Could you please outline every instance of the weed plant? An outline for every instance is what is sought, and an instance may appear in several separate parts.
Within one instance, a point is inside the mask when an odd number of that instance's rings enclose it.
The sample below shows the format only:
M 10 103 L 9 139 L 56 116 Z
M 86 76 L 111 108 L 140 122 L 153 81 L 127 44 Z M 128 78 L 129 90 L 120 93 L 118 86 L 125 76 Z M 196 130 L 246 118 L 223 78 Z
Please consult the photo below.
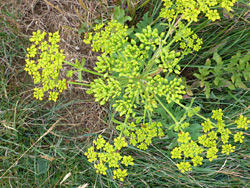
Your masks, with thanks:
M 35 32 L 31 40 L 34 44 L 28 51 L 26 69 L 33 78 L 36 85 L 34 97 L 40 99 L 57 100 L 60 92 L 70 84 L 76 84 L 90 88 L 87 93 L 92 94 L 101 105 L 109 102 L 114 110 L 110 117 L 115 126 L 118 136 L 114 138 L 98 135 L 89 148 L 82 147 L 87 158 L 79 156 L 79 152 L 66 154 L 60 142 L 47 153 L 54 152 L 62 157 L 49 161 L 57 167 L 57 162 L 65 164 L 64 169 L 75 167 L 74 172 L 80 173 L 80 161 L 93 162 L 95 170 L 88 166 L 89 178 L 84 179 L 89 182 L 97 182 L 101 186 L 116 187 L 123 186 L 127 187 L 198 186 L 204 186 L 221 187 L 230 185 L 235 186 L 241 185 L 247 186 L 248 177 L 241 177 L 237 174 L 235 165 L 249 155 L 249 151 L 247 147 L 249 137 L 248 130 L 249 121 L 246 117 L 249 107 L 248 90 L 241 96 L 242 90 L 237 90 L 221 99 L 213 93 L 207 96 L 215 103 L 207 103 L 197 97 L 188 102 L 182 99 L 186 93 L 184 83 L 179 75 L 182 71 L 179 62 L 185 62 L 185 58 L 197 53 L 204 44 L 192 26 L 193 22 L 198 20 L 199 11 L 204 12 L 208 18 L 214 21 L 218 19 L 217 9 L 206 8 L 199 10 L 200 7 L 193 7 L 197 16 L 191 19 L 189 10 L 177 1 L 174 5 L 169 1 L 163 1 L 164 5 L 159 17 L 151 24 L 146 20 L 141 21 L 134 30 L 123 23 L 131 18 L 120 20 L 112 20 L 107 25 L 101 24 L 96 26 L 94 32 L 85 36 L 84 43 L 91 43 L 93 50 L 103 52 L 97 59 L 95 72 L 84 68 L 85 60 L 77 61 L 73 64 L 64 60 L 63 52 L 58 49 L 57 43 L 59 39 L 58 33 L 49 34 L 49 43 L 45 42 L 45 32 Z M 72 70 L 67 73 L 70 78 L 75 71 L 79 76 L 78 82 L 72 82 L 58 79 L 63 62 L 72 66 Z M 81 75 L 82 70 L 100 76 L 89 85 L 83 82 Z M 43 160 L 38 163 L 41 168 L 35 166 L 37 177 L 36 181 L 40 181 L 40 172 L 49 172 L 41 169 L 50 162 Z M 240 168 L 239 173 L 248 174 L 249 163 L 245 162 Z M 45 144 L 53 145 L 57 137 L 45 137 Z M 223 4 L 224 0 L 219 6 L 230 11 L 231 4 Z M 167 20 L 159 22 L 160 17 L 167 18 Z M 42 186 L 46 184 L 47 179 L 43 183 L 36 182 Z M 67 174 L 62 174 L 55 181 L 60 179 Z M 233 166 L 227 166 L 227 160 Z M 25 147 L 26 151 L 30 152 L 30 148 Z M 247 49 L 247 44 L 245 44 L 243 48 Z M 95 176 L 95 172 L 102 175 Z M 233 97 L 236 101 L 231 103 Z M 4 141 L 9 143 L 9 138 Z M 238 100 L 236 96 L 240 96 Z

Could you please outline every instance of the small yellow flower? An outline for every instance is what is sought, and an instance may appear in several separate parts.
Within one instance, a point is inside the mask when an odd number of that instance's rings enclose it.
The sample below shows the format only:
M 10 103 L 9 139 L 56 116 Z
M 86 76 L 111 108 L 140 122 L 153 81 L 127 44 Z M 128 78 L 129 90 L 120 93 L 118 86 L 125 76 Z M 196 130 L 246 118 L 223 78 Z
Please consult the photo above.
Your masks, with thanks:
M 237 128 L 242 128 L 246 130 L 248 129 L 248 124 L 250 121 L 248 120 L 247 119 L 247 118 L 242 115 L 240 115 L 239 119 L 238 119 L 234 122 L 237 124 Z
M 199 165 L 197 164 L 202 165 L 202 163 L 203 157 L 199 156 L 195 156 L 192 160 L 192 161 L 194 165 L 195 166 Z
M 41 33 L 40 29 L 36 32 L 33 32 L 33 36 L 29 39 L 33 43 L 27 50 L 28 53 L 26 57 L 26 66 L 24 70 L 28 72 L 28 74 L 32 76 L 36 85 L 41 82 L 44 88 L 40 89 L 34 89 L 34 97 L 42 101 L 44 96 L 45 91 L 49 93 L 49 100 L 57 101 L 59 95 L 58 90 L 61 92 L 67 88 L 65 79 L 59 81 L 59 72 L 62 68 L 62 64 L 65 58 L 62 50 L 59 50 L 59 45 L 57 44 L 60 40 L 59 31 L 49 35 L 49 44 L 47 41 L 43 41 L 47 33 L 45 32 Z
M 222 145 L 222 153 L 226 153 L 228 156 L 230 152 L 234 152 L 235 146 L 233 146 L 230 144 L 225 144 L 227 145 Z
M 34 97 L 37 99 L 42 100 L 44 96 L 43 90 L 44 89 L 34 88 Z
M 182 151 L 179 147 L 175 147 L 171 152 L 171 158 L 174 159 L 176 158 L 177 160 L 177 158 L 180 159 L 181 159 L 181 155 Z
M 122 170 L 119 168 L 118 169 L 113 171 L 113 178 L 116 179 L 120 179 L 120 181 L 124 181 L 124 176 L 125 178 L 128 174 L 127 175 L 127 170 L 126 169 Z
M 183 173 L 187 171 L 191 171 L 192 170 L 191 166 L 189 162 L 180 162 L 180 164 L 177 164 L 178 169 Z
M 208 119 L 203 123 L 201 124 L 205 133 L 211 130 L 213 127 L 211 122 L 210 119 Z
M 99 173 L 104 175 L 108 174 L 106 173 L 107 167 L 101 162 L 98 164 L 93 166 L 97 169 L 96 172 L 97 173 Z
M 130 165 L 134 165 L 133 161 L 134 159 L 130 156 L 123 156 L 123 159 L 121 163 L 125 165 L 126 166 L 128 166 L 130 163 Z
M 244 135 L 243 137 L 243 132 L 237 132 L 234 136 L 234 142 L 238 142 L 239 141 L 241 143 L 243 143 Z
M 192 139 L 191 138 L 189 135 L 189 132 L 180 132 L 178 135 L 178 140 L 177 141 L 181 143 L 189 143 L 187 142 Z
M 213 113 L 212 118 L 216 120 L 221 121 L 222 120 L 223 112 L 222 114 L 222 109 L 218 109 L 220 110 L 213 110 L 212 113 Z
M 209 161 L 213 161 L 212 160 L 217 158 L 217 155 L 216 155 L 219 150 L 215 147 L 212 147 L 208 149 L 207 154 L 207 159 L 208 157 Z

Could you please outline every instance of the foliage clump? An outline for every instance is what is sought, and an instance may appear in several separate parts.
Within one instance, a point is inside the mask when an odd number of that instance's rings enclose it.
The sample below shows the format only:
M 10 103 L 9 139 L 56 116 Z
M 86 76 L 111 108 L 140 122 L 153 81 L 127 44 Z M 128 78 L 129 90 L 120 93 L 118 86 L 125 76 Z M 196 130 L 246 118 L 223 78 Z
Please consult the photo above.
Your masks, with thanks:
M 205 67 L 199 67 L 198 69 L 199 73 L 194 73 L 194 76 L 198 78 L 200 81 L 200 86 L 204 88 L 207 98 L 210 96 L 210 89 L 212 86 L 215 87 L 225 87 L 231 89 L 229 90 L 234 90 L 237 88 L 241 88 L 247 90 L 248 88 L 244 82 L 245 81 L 249 81 L 250 79 L 250 67 L 249 63 L 250 57 L 250 53 L 248 53 L 244 55 L 243 56 L 239 50 L 235 55 L 231 57 L 228 64 L 227 64 L 223 61 L 221 56 L 216 52 L 213 54 L 213 58 L 212 58 L 216 63 L 216 65 L 212 66 L 212 61 L 209 59 L 206 60 Z
M 131 155 L 122 155 L 122 149 L 128 147 L 144 150 L 152 143 L 152 139 L 157 137 L 162 138 L 166 129 L 173 129 L 178 132 L 177 138 L 178 146 L 171 151 L 172 159 L 183 160 L 176 164 L 181 173 L 192 170 L 192 166 L 202 165 L 205 156 L 210 162 L 217 158 L 219 152 L 228 155 L 237 148 L 228 142 L 232 135 L 235 142 L 243 143 L 243 132 L 232 133 L 228 125 L 224 122 L 222 110 L 213 110 L 212 118 L 206 118 L 198 114 L 200 107 L 188 108 L 180 103 L 185 93 L 185 88 L 179 75 L 181 70 L 179 62 L 186 55 L 200 49 L 203 42 L 188 26 L 194 21 L 198 21 L 198 15 L 203 12 L 212 22 L 220 18 L 216 8 L 224 8 L 229 11 L 236 0 L 232 1 L 222 0 L 205 1 L 199 0 L 179 1 L 163 0 L 165 8 L 161 9 L 160 16 L 168 19 L 168 23 L 163 24 L 166 32 L 160 32 L 160 27 L 149 25 L 135 31 L 124 24 L 125 21 L 111 20 L 107 25 L 101 24 L 96 25 L 94 31 L 85 35 L 84 43 L 91 44 L 93 51 L 102 52 L 96 63 L 95 72 L 83 68 L 85 61 L 72 63 L 64 61 L 65 57 L 57 44 L 60 40 L 59 32 L 49 34 L 49 42 L 45 41 L 46 32 L 35 31 L 30 41 L 34 43 L 28 50 L 25 70 L 33 77 L 35 85 L 40 83 L 41 88 L 35 88 L 34 96 L 41 101 L 45 92 L 49 92 L 49 100 L 56 101 L 60 92 L 67 88 L 65 79 L 59 81 L 59 73 L 63 62 L 73 66 L 76 70 L 67 72 L 70 78 L 74 72 L 79 72 L 79 81 L 82 81 L 81 71 L 86 71 L 101 76 L 88 84 L 78 83 L 79 85 L 90 86 L 87 94 L 93 94 L 96 101 L 103 105 L 107 102 L 111 102 L 113 107 L 121 116 L 125 115 L 125 121 L 116 127 L 121 134 L 112 140 L 112 144 L 100 136 L 93 142 L 94 146 L 90 147 L 85 154 L 89 162 L 93 163 L 97 173 L 104 175 L 110 175 L 115 179 L 122 181 L 128 175 L 126 167 L 135 163 Z M 196 115 L 206 120 L 201 125 L 203 134 L 196 139 L 192 139 L 190 132 L 185 129 L 191 125 L 183 120 L 191 116 Z M 159 122 L 154 122 L 153 115 L 156 110 L 164 110 L 175 123 L 168 127 Z M 187 110 L 181 119 L 176 118 L 164 104 L 175 103 Z M 246 117 L 241 116 L 235 122 L 238 128 L 247 130 L 250 122 Z M 241 69 L 249 68 L 247 61 L 239 61 Z M 133 121 L 137 118 L 141 123 L 139 127 Z M 239 83 L 237 76 L 232 77 L 233 82 Z M 244 76 L 249 77 L 248 73 L 244 72 Z M 221 62 L 220 58 L 214 58 L 217 60 Z
M 177 15 L 182 15 L 182 19 L 184 19 L 188 21 L 193 21 L 197 22 L 198 20 L 198 16 L 202 13 L 204 13 L 206 17 L 210 20 L 214 21 L 221 18 L 220 17 L 220 16 L 216 8 L 224 8 L 228 11 L 230 11 L 235 3 L 238 1 L 236 0 L 230 0 L 232 1 L 226 0 L 214 0 L 210 1 L 204 0 L 184 0 L 186 1 L 180 0 L 174 0 L 176 1 L 168 0 L 162 0 L 163 2 L 164 8 L 161 9 L 160 16 L 164 18 L 167 18 L 170 22 L 174 19 L 176 19 Z
M 202 128 L 204 133 L 199 137 L 196 141 L 192 140 L 188 132 L 183 131 L 178 134 L 178 140 L 179 146 L 174 148 L 171 153 L 171 158 L 176 159 L 183 159 L 183 161 L 177 164 L 178 169 L 182 172 L 191 171 L 192 167 L 191 163 L 192 161 L 193 166 L 202 165 L 203 157 L 206 152 L 206 158 L 212 161 L 218 157 L 217 155 L 220 149 L 222 154 L 228 155 L 235 151 L 235 146 L 229 143 L 229 139 L 231 135 L 234 137 L 234 142 L 238 142 L 242 143 L 244 138 L 243 132 L 238 132 L 233 134 L 224 122 L 223 117 L 222 109 L 217 110 L 212 110 L 213 113 L 211 117 L 212 119 L 208 119 L 201 123 Z M 247 129 L 250 122 L 247 118 L 242 115 L 234 122 L 237 124 L 237 128 Z M 217 121 L 215 124 L 213 120 Z
M 117 130 L 120 130 L 122 134 L 113 140 L 114 144 L 111 144 L 105 141 L 105 139 L 101 136 L 97 137 L 99 138 L 93 142 L 94 146 L 90 147 L 85 154 L 87 157 L 89 162 L 94 162 L 94 167 L 96 168 L 96 172 L 100 174 L 107 175 L 108 168 L 113 170 L 113 179 L 119 179 L 123 181 L 125 176 L 127 176 L 127 169 L 122 170 L 122 165 L 126 166 L 134 164 L 132 156 L 121 155 L 121 149 L 127 147 L 129 144 L 138 148 L 142 150 L 146 150 L 151 143 L 153 138 L 157 137 L 163 137 L 164 135 L 162 128 L 161 130 L 162 125 L 160 122 L 156 123 L 157 122 L 141 124 L 141 127 L 136 126 L 134 122 L 133 122 L 126 125 L 122 124 L 122 125 L 117 126 Z M 125 137 L 121 136 L 123 134 Z
M 89 162 L 95 162 L 94 167 L 96 168 L 96 172 L 107 176 L 107 172 L 106 172 L 108 168 L 113 168 L 113 178 L 116 179 L 120 179 L 122 182 L 127 175 L 128 175 L 126 169 L 122 170 L 121 167 L 123 165 L 127 166 L 129 165 L 133 165 L 133 158 L 129 155 L 130 156 L 125 155 L 121 155 L 119 152 L 122 148 L 128 146 L 127 141 L 126 143 L 125 137 L 119 137 L 114 139 L 114 143 L 113 145 L 105 141 L 105 140 L 100 134 L 99 137 L 94 142 L 94 146 L 90 147 L 86 153 L 85 151 L 85 155 L 87 156 Z
M 135 116 L 135 109 L 142 108 L 149 110 L 151 113 L 157 106 L 157 102 L 154 96 L 165 97 L 168 103 L 175 102 L 179 102 L 185 92 L 181 78 L 176 77 L 180 72 L 180 67 L 177 63 L 186 55 L 194 50 L 198 51 L 203 41 L 189 29 L 180 22 L 177 32 L 173 40 L 169 43 L 167 43 L 171 28 L 167 34 L 165 32 L 159 33 L 157 28 L 152 29 L 149 25 L 140 32 L 134 33 L 134 39 L 128 40 L 128 34 L 133 35 L 131 30 L 114 20 L 112 20 L 104 29 L 102 24 L 98 25 L 94 34 L 90 33 L 85 37 L 84 42 L 91 45 L 95 51 L 101 50 L 103 54 L 97 57 L 98 61 L 95 68 L 98 73 L 105 74 L 102 78 L 95 79 L 91 84 L 91 87 L 88 91 L 89 94 L 94 94 L 95 98 L 102 105 L 111 99 L 114 99 L 113 107 L 122 115 L 131 116 Z M 180 45 L 182 50 L 171 50 L 171 45 L 182 41 Z
M 148 123 L 141 124 L 141 127 L 138 128 L 134 122 L 130 122 L 127 126 L 121 125 L 119 125 L 115 128 L 118 130 L 122 132 L 125 136 L 129 138 L 129 143 L 134 146 L 142 150 L 146 150 L 151 143 L 153 138 L 158 137 L 160 138 L 164 136 L 164 131 L 163 133 L 162 125 L 160 122 L 156 122 Z

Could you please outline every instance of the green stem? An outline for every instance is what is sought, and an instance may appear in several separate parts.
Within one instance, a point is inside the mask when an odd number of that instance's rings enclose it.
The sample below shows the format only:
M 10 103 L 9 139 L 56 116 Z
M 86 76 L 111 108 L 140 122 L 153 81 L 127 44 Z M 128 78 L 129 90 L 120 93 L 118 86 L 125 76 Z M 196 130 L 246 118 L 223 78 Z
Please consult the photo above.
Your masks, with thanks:
M 170 116 L 177 125 L 178 123 L 178 122 L 171 112 L 167 109 L 157 96 L 153 93 L 152 93 L 156 99 L 163 108 Z
M 178 102 L 176 102 L 177 104 L 183 108 L 188 111 L 189 109 L 189 107 L 187 107 L 182 104 Z M 206 120 L 208 119 L 203 116 L 197 113 L 195 113 L 196 115 L 204 120 Z
M 208 119 L 203 116 L 197 113 L 194 113 L 195 115 L 206 121 L 208 121 L 206 120 Z M 175 103 L 177 104 L 186 110 L 189 110 L 189 108 L 178 102 Z M 218 127 L 217 124 L 216 124 L 212 122 L 211 122 L 213 126 L 217 128 Z
M 81 68 L 80 70 L 86 72 L 96 75 L 100 76 L 104 76 L 105 75 L 94 71 L 89 70 L 85 68 Z M 110 77 L 108 74 L 107 77 Z
M 114 76 L 111 76 L 103 74 L 93 71 L 87 69 L 82 67 L 80 67 L 82 68 L 76 67 L 76 65 L 67 61 L 64 61 L 65 63 L 72 66 L 77 69 L 78 69 L 79 72 L 82 71 L 90 73 L 96 75 L 101 76 L 112 77 Z
M 150 125 L 152 122 L 152 120 L 151 116 L 150 111 L 147 110 L 149 121 Z
M 146 74 L 151 70 L 155 63 L 155 59 L 157 59 L 160 55 L 161 49 L 162 51 L 163 46 L 161 43 L 158 48 L 151 59 L 150 58 L 149 64 L 145 71 L 144 71 Z M 178 24 L 181 20 L 181 16 L 178 21 L 174 24 L 174 23 L 176 20 L 173 21 L 171 25 L 169 24 L 168 23 L 169 30 L 168 28 L 168 32 L 163 40 L 163 41 L 167 41 L 167 39 L 168 39 L 171 34 L 172 36 L 172 34 L 174 30 L 175 27 L 176 29 Z M 178 35 L 177 35 L 163 48 L 170 48 L 171 45 L 175 42 L 178 37 Z M 185 28 L 186 28 L 194 21 L 190 21 L 186 26 L 185 24 Z
M 119 138 L 121 138 L 123 134 L 125 127 L 124 125 L 123 128 L 121 132 L 120 133 Z M 126 126 L 128 119 L 128 115 L 125 119 L 124 123 Z M 116 148 L 115 147 L 115 149 L 116 149 Z
M 160 15 L 149 25 L 153 25 L 154 24 L 161 18 Z
M 146 113 L 147 111 L 145 107 L 144 109 L 144 115 L 143 120 L 143 124 L 145 124 Z
M 148 4 L 150 0 L 146 0 L 145 2 L 135 9 L 137 10 L 141 8 L 147 4 Z
M 82 77 L 81 70 L 79 70 L 78 73 L 78 77 L 79 81 L 82 81 Z
M 94 71 L 92 71 L 82 67 L 81 68 L 77 67 L 76 66 L 76 65 L 67 61 L 64 61 L 65 63 L 72 66 L 77 69 L 79 70 L 77 71 L 83 71 L 96 75 L 103 76 L 105 75 Z

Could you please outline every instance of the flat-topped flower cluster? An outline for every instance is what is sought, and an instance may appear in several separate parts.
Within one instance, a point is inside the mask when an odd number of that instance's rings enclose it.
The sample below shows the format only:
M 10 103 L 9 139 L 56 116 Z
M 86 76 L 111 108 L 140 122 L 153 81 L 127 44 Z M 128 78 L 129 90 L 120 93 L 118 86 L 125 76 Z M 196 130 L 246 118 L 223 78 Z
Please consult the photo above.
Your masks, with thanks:
M 202 136 L 198 137 L 197 141 L 192 140 L 188 132 L 183 131 L 178 134 L 178 140 L 179 146 L 174 148 L 171 153 L 173 159 L 183 159 L 183 161 L 177 164 L 177 166 L 181 172 L 191 171 L 192 167 L 191 166 L 191 161 L 193 164 L 193 166 L 202 165 L 203 157 L 206 152 L 206 158 L 212 161 L 218 157 L 217 154 L 220 150 L 223 155 L 224 152 L 227 156 L 232 152 L 234 152 L 236 146 L 229 144 L 229 140 L 230 136 L 233 136 L 234 142 L 238 142 L 242 143 L 244 138 L 242 131 L 234 133 L 231 132 L 224 122 L 223 117 L 222 109 L 217 110 L 213 110 L 213 115 L 211 116 L 212 120 L 208 119 L 201 124 L 204 133 Z M 237 128 L 247 130 L 250 122 L 247 118 L 242 115 L 235 121 Z M 216 124 L 213 120 L 217 121 Z M 220 143 L 222 144 L 220 147 Z
M 182 15 L 182 18 L 189 21 L 193 21 L 197 22 L 199 20 L 198 17 L 201 13 L 204 13 L 206 17 L 210 20 L 214 21 L 221 18 L 220 17 L 219 12 L 213 7 L 220 8 L 224 8 L 228 11 L 232 10 L 233 5 L 239 0 L 162 0 L 163 2 L 164 8 L 162 8 L 160 15 L 161 17 L 166 18 L 170 21 L 173 19 L 175 19 L 178 15 Z
M 33 32 L 33 36 L 29 40 L 33 43 L 27 50 L 26 67 L 24 70 L 28 72 L 33 78 L 35 84 L 41 83 L 43 86 L 34 88 L 34 96 L 36 99 L 43 100 L 44 94 L 45 92 L 49 92 L 49 100 L 57 101 L 58 95 L 65 89 L 67 88 L 66 83 L 66 79 L 59 80 L 59 73 L 62 68 L 62 65 L 65 58 L 63 54 L 63 50 L 59 50 L 59 45 L 57 44 L 60 40 L 59 32 L 49 33 L 48 43 L 45 39 L 46 33 L 39 30 L 37 32 Z

